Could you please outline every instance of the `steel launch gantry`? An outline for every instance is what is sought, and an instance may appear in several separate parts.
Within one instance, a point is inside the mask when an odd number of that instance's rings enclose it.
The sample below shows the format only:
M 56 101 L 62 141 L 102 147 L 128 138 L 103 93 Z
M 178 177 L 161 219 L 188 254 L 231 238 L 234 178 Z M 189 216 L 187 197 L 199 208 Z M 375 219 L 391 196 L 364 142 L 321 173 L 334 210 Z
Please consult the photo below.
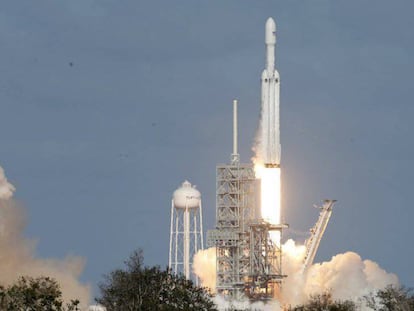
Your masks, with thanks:
M 208 232 L 208 243 L 212 246 L 216 247 L 216 289 L 219 294 L 240 299 L 244 291 L 244 286 L 250 274 L 250 237 L 248 229 L 248 224 L 249 220 L 254 218 L 254 203 L 252 200 L 254 191 L 255 175 L 252 165 L 244 165 L 237 163 L 230 165 L 221 165 L 217 166 L 216 175 L 216 230 L 212 230 Z
M 269 231 L 282 231 L 287 225 L 272 225 L 260 218 L 258 195 L 259 184 L 255 176 L 253 166 L 249 164 L 234 164 L 217 166 L 216 230 L 209 230 L 207 234 L 209 247 L 216 247 L 216 290 L 219 295 L 238 300 L 245 296 L 253 300 L 265 300 L 274 296 L 274 292 L 280 284 L 284 276 L 282 272 L 282 250 L 280 245 L 275 245 L 269 238 Z
M 244 296 L 254 300 L 260 300 L 273 297 L 275 289 L 282 279 L 281 252 L 281 247 L 273 243 L 269 238 L 269 231 L 281 231 L 287 226 L 283 225 L 272 225 L 261 219 L 259 194 L 260 190 L 260 182 L 255 176 L 253 164 L 241 164 L 237 150 L 237 102 L 234 100 L 234 110 L 233 151 L 230 164 L 218 165 L 216 169 L 216 229 L 207 231 L 207 243 L 209 247 L 216 247 L 216 289 L 217 293 L 230 299 L 241 300 Z

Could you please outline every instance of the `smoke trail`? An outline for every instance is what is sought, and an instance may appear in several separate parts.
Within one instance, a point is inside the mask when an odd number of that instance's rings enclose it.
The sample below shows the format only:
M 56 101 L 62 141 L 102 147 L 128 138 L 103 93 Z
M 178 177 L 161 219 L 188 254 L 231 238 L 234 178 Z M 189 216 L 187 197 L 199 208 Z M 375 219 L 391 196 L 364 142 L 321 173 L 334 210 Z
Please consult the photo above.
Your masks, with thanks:
M 8 182 L 4 174 L 4 170 L 0 167 L 0 284 L 6 286 L 14 282 L 21 276 L 29 276 L 33 277 L 44 276 L 48 276 L 54 278 L 60 284 L 64 301 L 68 302 L 72 299 L 79 299 L 82 305 L 86 306 L 90 300 L 90 286 L 83 284 L 78 280 L 84 266 L 85 260 L 79 257 L 69 256 L 62 260 L 54 259 L 43 259 L 37 258 L 34 254 L 36 243 L 32 240 L 28 239 L 23 236 L 23 232 L 25 225 L 24 209 L 11 198 L 15 189 L 13 185 Z

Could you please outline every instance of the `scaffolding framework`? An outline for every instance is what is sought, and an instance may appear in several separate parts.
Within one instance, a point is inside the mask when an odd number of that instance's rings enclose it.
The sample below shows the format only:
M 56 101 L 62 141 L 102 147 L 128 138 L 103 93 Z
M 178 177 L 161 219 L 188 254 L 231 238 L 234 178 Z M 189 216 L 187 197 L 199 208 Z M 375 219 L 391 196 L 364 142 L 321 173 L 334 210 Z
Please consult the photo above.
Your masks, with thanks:
M 272 225 L 261 219 L 259 196 L 258 194 L 260 189 L 259 182 L 255 177 L 254 169 L 252 164 L 241 164 L 233 160 L 231 165 L 218 165 L 216 173 L 216 229 L 208 231 L 208 245 L 216 247 L 216 289 L 217 293 L 230 299 L 239 299 L 245 296 L 254 300 L 261 300 L 273 297 L 275 286 L 279 284 L 283 278 L 281 260 L 281 247 L 271 242 L 269 238 L 269 231 L 281 231 L 287 226 L 281 225 Z
M 216 271 L 217 275 L 216 284 L 216 289 L 219 294 L 236 298 L 243 296 L 245 284 L 249 276 L 250 270 L 250 251 L 248 228 L 248 222 L 255 217 L 254 208 L 254 191 L 255 175 L 252 165 L 242 165 L 236 160 L 230 165 L 217 165 L 216 176 L 216 230 L 212 230 L 208 232 L 208 241 L 210 245 L 216 247 Z
M 258 220 L 250 223 L 250 254 L 250 282 L 246 289 L 248 292 L 248 296 L 253 300 L 265 300 L 276 295 L 276 291 L 280 290 L 282 279 L 287 276 L 282 274 L 282 247 L 272 242 L 269 235 L 269 232 L 274 231 L 278 231 L 281 237 L 283 229 L 287 228 L 287 225 L 282 224 L 274 225 L 262 220 Z

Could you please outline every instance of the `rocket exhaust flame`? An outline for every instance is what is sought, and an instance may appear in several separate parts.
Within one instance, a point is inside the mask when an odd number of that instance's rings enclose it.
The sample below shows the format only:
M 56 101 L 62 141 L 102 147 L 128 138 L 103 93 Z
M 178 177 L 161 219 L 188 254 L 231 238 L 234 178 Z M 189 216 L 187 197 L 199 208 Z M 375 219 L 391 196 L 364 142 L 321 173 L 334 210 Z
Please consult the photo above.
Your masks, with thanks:
M 280 224 L 281 206 L 281 189 L 280 168 L 274 167 L 271 168 L 259 165 L 256 165 L 255 168 L 256 177 L 261 180 L 261 192 L 260 196 L 261 204 L 261 215 L 264 220 L 272 224 Z M 280 244 L 280 231 L 269 231 L 270 238 L 272 242 L 279 246 Z

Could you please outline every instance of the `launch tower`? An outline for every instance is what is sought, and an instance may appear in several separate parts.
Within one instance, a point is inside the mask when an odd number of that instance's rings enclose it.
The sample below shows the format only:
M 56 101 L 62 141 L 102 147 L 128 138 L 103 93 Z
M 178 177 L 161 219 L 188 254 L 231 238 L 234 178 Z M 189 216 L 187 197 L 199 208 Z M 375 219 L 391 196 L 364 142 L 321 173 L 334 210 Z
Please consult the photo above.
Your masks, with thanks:
M 231 156 L 231 164 L 226 164 L 218 165 L 216 169 L 216 230 L 208 230 L 208 242 L 209 246 L 216 247 L 216 290 L 219 294 L 236 299 L 240 298 L 244 295 L 245 286 L 250 274 L 250 246 L 249 222 L 255 218 L 255 174 L 252 164 L 241 164 L 237 148 L 237 101 L 233 101 L 233 106 L 233 152 Z
M 237 101 L 233 101 L 233 151 L 230 164 L 218 165 L 216 169 L 216 230 L 208 230 L 208 247 L 216 247 L 216 289 L 217 293 L 230 299 L 240 300 L 243 296 L 255 300 L 259 300 L 271 298 L 283 278 L 281 263 L 281 246 L 273 243 L 269 238 L 269 232 L 276 231 L 282 232 L 284 225 L 273 225 L 262 219 L 260 209 L 260 184 L 255 175 L 253 164 L 241 164 L 237 148 Z

